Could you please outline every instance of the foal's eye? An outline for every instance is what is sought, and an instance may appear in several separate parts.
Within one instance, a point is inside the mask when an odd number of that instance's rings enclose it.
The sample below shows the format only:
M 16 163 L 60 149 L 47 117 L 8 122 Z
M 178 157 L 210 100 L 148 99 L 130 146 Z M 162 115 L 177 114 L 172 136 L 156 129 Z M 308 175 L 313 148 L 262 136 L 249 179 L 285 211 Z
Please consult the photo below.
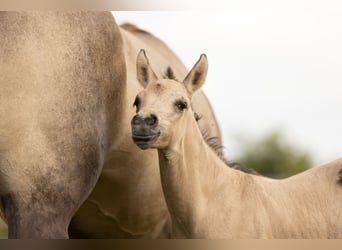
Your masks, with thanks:
M 177 101 L 175 104 L 176 107 L 178 111 L 182 112 L 183 110 L 187 109 L 188 106 L 186 101 Z
M 133 102 L 133 106 L 137 107 L 136 108 L 137 113 L 138 112 L 141 101 L 139 97 L 137 96 L 135 99 L 134 104 Z

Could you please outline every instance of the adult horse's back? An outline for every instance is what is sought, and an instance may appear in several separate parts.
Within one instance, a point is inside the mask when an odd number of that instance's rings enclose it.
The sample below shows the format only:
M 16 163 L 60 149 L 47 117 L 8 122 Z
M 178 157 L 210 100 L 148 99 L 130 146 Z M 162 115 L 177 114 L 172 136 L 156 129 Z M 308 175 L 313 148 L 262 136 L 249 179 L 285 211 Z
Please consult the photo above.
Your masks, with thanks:
M 0 12 L 0 195 L 9 227 L 9 237 L 33 238 L 60 238 L 67 237 L 67 228 L 72 216 L 92 190 L 99 175 L 108 149 L 115 133 L 115 123 L 122 118 L 121 107 L 126 78 L 124 58 L 121 37 L 117 26 L 110 13 L 64 13 L 52 12 L 30 13 Z

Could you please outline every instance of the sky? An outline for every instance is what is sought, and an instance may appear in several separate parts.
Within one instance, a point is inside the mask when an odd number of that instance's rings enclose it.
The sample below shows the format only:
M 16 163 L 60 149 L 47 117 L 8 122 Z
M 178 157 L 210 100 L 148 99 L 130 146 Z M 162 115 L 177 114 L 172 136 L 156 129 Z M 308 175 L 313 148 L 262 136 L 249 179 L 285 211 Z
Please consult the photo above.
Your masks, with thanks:
M 268 5 L 269 1 L 251 1 L 247 7 L 237 4 L 219 11 L 208 4 L 208 10 L 204 11 L 202 5 L 200 10 L 166 11 L 131 11 L 127 12 L 119 11 L 112 12 L 118 23 L 131 22 L 159 37 L 177 54 L 189 70 L 203 52 L 208 56 L 209 69 L 204 89 L 214 109 L 223 135 L 225 152 L 228 158 L 236 158 L 241 152 L 241 138 L 259 138 L 275 130 L 283 132 L 287 141 L 313 156 L 314 164 L 318 165 L 342 157 L 342 10 L 338 4 L 332 5 L 328 0 L 326 5 L 320 5 L 313 1 L 289 1 L 287 5 Z

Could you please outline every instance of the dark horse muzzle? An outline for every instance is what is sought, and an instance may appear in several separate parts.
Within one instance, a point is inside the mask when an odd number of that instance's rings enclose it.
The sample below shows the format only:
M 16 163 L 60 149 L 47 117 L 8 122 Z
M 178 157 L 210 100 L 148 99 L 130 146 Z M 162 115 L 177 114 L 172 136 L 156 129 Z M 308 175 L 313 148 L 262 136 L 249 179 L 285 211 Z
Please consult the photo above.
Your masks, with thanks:
M 132 134 L 132 138 L 135 144 L 141 148 L 141 149 L 145 149 L 150 148 L 152 143 L 158 138 L 160 134 L 160 130 L 157 128 L 158 124 L 158 117 L 152 114 L 147 116 L 143 116 L 139 114 L 138 114 L 133 117 L 131 122 Z

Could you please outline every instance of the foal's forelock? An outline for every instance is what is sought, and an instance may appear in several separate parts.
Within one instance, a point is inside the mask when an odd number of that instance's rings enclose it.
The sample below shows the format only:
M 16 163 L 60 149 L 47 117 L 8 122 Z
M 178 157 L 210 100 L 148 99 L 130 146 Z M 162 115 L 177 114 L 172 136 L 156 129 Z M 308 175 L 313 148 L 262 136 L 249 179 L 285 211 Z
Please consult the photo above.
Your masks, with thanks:
M 168 66 L 164 74 L 163 73 L 163 78 L 165 79 L 176 80 L 174 81 L 179 81 L 176 77 L 173 70 L 170 66 Z

